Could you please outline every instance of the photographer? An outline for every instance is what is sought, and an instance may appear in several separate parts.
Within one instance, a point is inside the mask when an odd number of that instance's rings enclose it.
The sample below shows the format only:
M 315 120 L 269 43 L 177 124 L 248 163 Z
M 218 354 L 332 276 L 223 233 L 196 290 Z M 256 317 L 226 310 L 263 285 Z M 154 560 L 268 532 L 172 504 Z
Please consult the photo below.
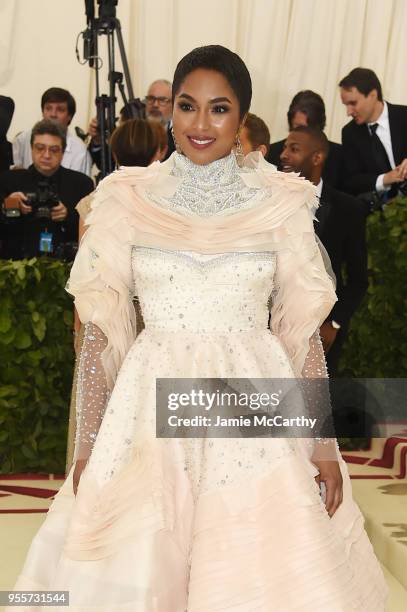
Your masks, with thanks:
M 70 259 L 74 256 L 73 249 L 77 241 L 78 225 L 78 216 L 75 207 L 79 200 L 92 191 L 94 187 L 91 179 L 82 173 L 64 168 L 61 164 L 66 146 L 66 135 L 62 127 L 53 121 L 43 120 L 35 125 L 31 134 L 31 148 L 33 163 L 28 169 L 10 170 L 0 175 L 0 200 L 2 204 L 1 226 L 2 244 L 1 254 L 2 258 L 18 259 L 42 255 L 51 255 L 65 259 Z
M 66 145 L 62 161 L 64 167 L 91 175 L 92 160 L 83 141 L 72 131 L 69 128 L 76 111 L 76 104 L 75 100 L 68 90 L 53 87 L 46 90 L 42 96 L 41 101 L 41 107 L 42 115 L 44 120 L 51 120 L 59 123 L 66 132 Z M 13 152 L 14 164 L 16 168 L 28 168 L 32 162 L 30 136 L 31 138 L 31 130 L 27 130 L 18 134 L 13 143 Z

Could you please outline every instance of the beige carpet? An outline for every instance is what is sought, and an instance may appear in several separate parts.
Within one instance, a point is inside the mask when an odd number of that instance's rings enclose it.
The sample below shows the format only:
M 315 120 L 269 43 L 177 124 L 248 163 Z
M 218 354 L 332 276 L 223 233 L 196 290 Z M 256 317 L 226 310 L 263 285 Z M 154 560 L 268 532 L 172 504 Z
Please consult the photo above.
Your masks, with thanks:
M 345 453 L 351 475 L 354 496 L 366 519 L 366 528 L 384 571 L 390 590 L 390 597 L 386 612 L 406 612 L 407 608 L 407 479 L 403 473 L 403 464 L 407 456 L 407 437 L 405 433 L 395 432 L 390 441 L 383 439 L 373 441 L 372 448 L 368 451 Z M 44 519 L 54 493 L 62 483 L 60 479 L 23 475 L 17 476 L 0 477 L 0 590 L 12 589 L 14 582 L 23 563 L 29 544 Z

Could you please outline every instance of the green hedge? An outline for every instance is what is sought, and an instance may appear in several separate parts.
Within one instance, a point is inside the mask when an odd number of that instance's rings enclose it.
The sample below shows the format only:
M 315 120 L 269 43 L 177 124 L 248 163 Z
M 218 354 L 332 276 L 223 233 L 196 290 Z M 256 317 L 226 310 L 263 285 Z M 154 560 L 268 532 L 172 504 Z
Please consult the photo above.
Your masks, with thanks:
M 0 261 L 0 473 L 19 472 L 46 472 L 63 473 L 65 468 L 66 437 L 74 356 L 72 342 L 73 312 L 72 300 L 63 289 L 68 275 L 68 266 L 60 261 L 45 259 L 20 261 Z
M 29 261 L 0 261 L 0 473 L 21 472 L 64 472 L 67 429 L 74 355 L 72 337 L 73 315 L 72 300 L 63 289 L 70 269 L 67 265 L 55 260 L 33 259 Z M 407 377 L 407 327 L 406 323 L 407 301 L 407 199 L 398 199 L 368 218 L 369 270 L 369 288 L 365 300 L 353 319 L 340 367 L 344 374 L 357 377 Z M 342 443 L 351 447 L 360 441 L 342 439 Z
M 398 198 L 387 205 L 384 211 L 378 211 L 368 217 L 367 223 L 369 282 L 368 292 L 361 306 L 354 315 L 341 361 L 341 371 L 345 374 L 356 377 L 377 378 L 403 378 L 407 376 L 407 204 L 407 198 Z

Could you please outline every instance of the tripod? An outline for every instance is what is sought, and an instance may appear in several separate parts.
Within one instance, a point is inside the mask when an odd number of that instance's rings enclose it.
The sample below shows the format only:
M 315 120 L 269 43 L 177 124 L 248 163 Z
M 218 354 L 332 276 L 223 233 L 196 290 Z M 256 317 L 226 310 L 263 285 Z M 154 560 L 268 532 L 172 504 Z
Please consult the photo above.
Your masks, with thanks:
M 95 11 L 94 0 L 85 0 L 85 11 L 87 18 L 87 29 L 83 32 L 84 46 L 84 58 L 95 71 L 96 99 L 97 117 L 101 140 L 101 179 L 113 171 L 114 164 L 108 143 L 110 136 L 115 128 L 116 120 L 116 85 L 119 90 L 124 104 L 130 111 L 133 118 L 144 118 L 144 106 L 140 99 L 135 99 L 123 40 L 120 21 L 116 16 L 116 7 L 118 0 L 97 0 L 99 7 L 99 16 L 95 18 Z M 107 36 L 109 94 L 101 94 L 100 77 L 101 61 L 99 55 L 99 36 Z M 123 82 L 123 73 L 115 71 L 115 32 L 124 74 L 125 86 Z M 126 96 L 125 84 L 129 95 Z

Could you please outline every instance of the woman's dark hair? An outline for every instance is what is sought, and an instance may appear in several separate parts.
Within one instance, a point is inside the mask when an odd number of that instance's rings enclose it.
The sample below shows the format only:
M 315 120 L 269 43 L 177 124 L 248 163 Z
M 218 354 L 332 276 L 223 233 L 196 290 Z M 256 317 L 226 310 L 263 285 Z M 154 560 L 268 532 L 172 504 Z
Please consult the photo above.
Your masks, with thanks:
M 152 120 L 148 120 L 149 124 L 153 131 L 157 140 L 158 144 L 158 148 L 161 152 L 168 147 L 168 139 L 167 132 L 161 122 Z
M 247 130 L 248 137 L 250 142 L 255 149 L 262 145 L 266 145 L 268 153 L 270 146 L 270 133 L 268 128 L 264 121 L 259 117 L 249 112 L 244 125 Z
M 237 54 L 222 46 L 218 45 L 209 45 L 196 48 L 181 59 L 175 70 L 172 88 L 172 97 L 174 102 L 175 95 L 179 92 L 183 82 L 190 73 L 198 69 L 213 70 L 220 73 L 225 77 L 236 96 L 239 102 L 241 119 L 249 111 L 252 94 L 252 86 L 250 74 L 244 62 Z
M 301 112 L 305 114 L 307 118 L 308 126 L 323 131 L 326 124 L 326 118 L 324 101 L 320 95 L 310 90 L 304 90 L 297 93 L 292 100 L 287 113 L 289 128 L 292 129 L 292 122 L 296 113 Z
M 131 119 L 121 124 L 115 129 L 110 138 L 110 145 L 112 154 L 119 165 L 128 166 L 140 166 L 145 167 L 149 165 L 160 146 L 160 142 L 158 134 L 152 127 L 147 120 L 139 119 Z
M 339 82 L 339 86 L 349 91 L 353 86 L 366 97 L 372 90 L 376 89 L 378 100 L 383 102 L 382 88 L 379 79 L 373 70 L 360 67 L 354 69 L 345 77 Z
M 41 110 L 44 111 L 44 106 L 48 103 L 66 103 L 67 105 L 68 112 L 71 118 L 72 119 L 75 114 L 76 110 L 76 104 L 75 100 L 68 90 L 61 88 L 56 87 L 52 87 L 45 91 L 42 96 L 41 101 Z

